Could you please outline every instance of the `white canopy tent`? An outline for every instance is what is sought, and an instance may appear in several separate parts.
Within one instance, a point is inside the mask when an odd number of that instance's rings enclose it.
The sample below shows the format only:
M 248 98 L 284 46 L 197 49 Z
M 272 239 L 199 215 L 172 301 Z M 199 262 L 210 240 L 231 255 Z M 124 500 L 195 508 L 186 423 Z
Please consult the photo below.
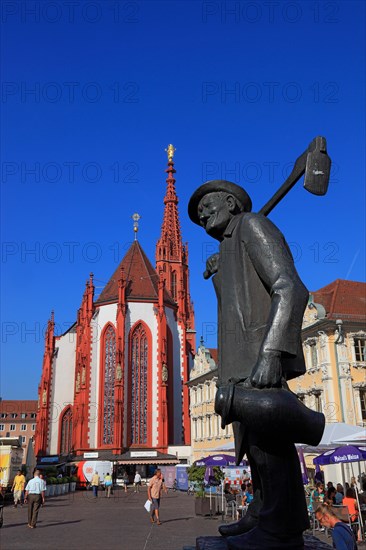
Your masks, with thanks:
M 362 433 L 365 434 L 365 429 L 360 427 L 341 422 L 326 424 L 322 438 L 318 446 L 314 447 L 303 444 L 296 445 L 301 447 L 305 453 L 320 453 L 326 450 L 339 446 L 339 443 L 348 443 L 343 439 L 350 436 L 349 443 L 354 442 L 353 437 L 358 436 Z M 359 445 L 362 440 L 358 440 Z
M 335 443 L 340 444 L 352 445 L 356 444 L 357 445 L 366 445 L 366 428 L 359 428 L 360 431 L 345 437 L 341 437 L 341 438 L 334 441 Z

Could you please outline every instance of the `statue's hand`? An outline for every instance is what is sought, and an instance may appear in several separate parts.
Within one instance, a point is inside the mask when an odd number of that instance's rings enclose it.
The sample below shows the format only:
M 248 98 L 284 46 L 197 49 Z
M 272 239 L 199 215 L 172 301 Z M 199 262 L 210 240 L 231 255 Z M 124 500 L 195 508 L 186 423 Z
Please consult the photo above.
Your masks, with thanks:
M 250 377 L 250 381 L 253 387 L 261 388 L 282 387 L 282 370 L 280 358 L 280 353 L 275 351 L 267 351 L 261 353 Z
M 219 253 L 215 253 L 208 258 L 206 262 L 206 270 L 203 275 L 205 279 L 208 279 L 214 274 L 218 271 L 219 259 Z

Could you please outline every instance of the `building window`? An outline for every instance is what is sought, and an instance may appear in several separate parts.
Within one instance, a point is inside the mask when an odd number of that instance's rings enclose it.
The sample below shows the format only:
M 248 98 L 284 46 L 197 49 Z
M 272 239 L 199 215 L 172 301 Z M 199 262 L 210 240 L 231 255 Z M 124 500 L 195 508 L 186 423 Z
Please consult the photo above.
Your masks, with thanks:
M 198 420 L 198 439 L 202 439 L 203 435 L 203 422 L 202 417 L 199 417 Z
M 102 442 L 106 445 L 111 445 L 114 441 L 114 396 L 116 357 L 116 340 L 115 331 L 112 326 L 108 326 L 104 335 L 104 363 L 103 408 L 103 416 L 104 420 L 103 427 L 103 437 Z
M 0 416 L 0 418 L 6 418 L 7 416 L 7 414 L 5 413 L 1 413 Z
M 21 413 L 21 418 L 24 419 L 26 418 L 27 414 L 25 413 Z
M 132 335 L 131 378 L 131 440 L 132 444 L 147 444 L 148 432 L 148 347 L 148 342 L 146 332 L 141 322 L 134 330 Z
M 5 425 L 4 424 L 0 424 L 0 431 L 4 431 L 5 429 Z
M 196 441 L 198 439 L 197 424 L 197 419 L 195 419 L 193 420 L 194 426 L 194 440 Z
M 13 419 L 17 417 L 17 413 L 11 413 L 11 418 L 13 418 Z
M 34 419 L 36 418 L 36 413 L 31 413 L 30 416 L 33 420 Z
M 221 417 L 218 415 L 216 415 L 216 436 L 219 437 L 220 437 L 221 420 Z
M 208 415 L 207 418 L 207 437 L 210 438 L 212 437 L 212 433 L 211 420 L 211 415 Z
M 322 412 L 322 406 L 321 393 L 319 392 L 314 394 L 314 403 L 315 407 L 314 408 L 316 412 Z
M 10 431 L 15 431 L 15 424 L 10 424 Z
M 172 271 L 171 276 L 171 293 L 174 300 L 176 301 L 177 297 L 177 280 L 176 282 L 177 276 L 175 271 Z
M 32 424 L 32 429 L 31 427 L 32 431 L 35 431 L 36 427 L 36 424 Z
M 200 385 L 198 388 L 198 402 L 199 404 L 202 403 L 202 388 Z
M 26 424 L 22 424 L 21 427 L 21 431 L 26 431 L 27 427 L 27 425 Z
M 317 349 L 316 344 L 312 344 L 310 347 L 311 365 L 312 368 L 316 368 L 318 365 L 318 360 Z
M 366 389 L 360 389 L 359 393 L 360 393 L 361 414 L 362 419 L 365 423 L 366 421 Z
M 26 436 L 21 436 L 22 442 L 22 444 L 25 444 L 26 442 Z
M 357 362 L 366 362 L 366 339 L 364 338 L 355 338 L 354 341 L 355 354 L 355 358 Z
M 66 455 L 69 454 L 72 448 L 72 409 L 69 407 L 64 413 L 62 418 L 61 425 L 61 435 L 60 454 Z

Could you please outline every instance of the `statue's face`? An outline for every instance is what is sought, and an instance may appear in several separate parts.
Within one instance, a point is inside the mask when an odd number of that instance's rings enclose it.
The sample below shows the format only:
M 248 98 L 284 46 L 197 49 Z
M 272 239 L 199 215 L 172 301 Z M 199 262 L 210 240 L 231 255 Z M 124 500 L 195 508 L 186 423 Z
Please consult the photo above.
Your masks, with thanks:
M 220 192 L 212 192 L 204 196 L 198 204 L 198 213 L 200 224 L 206 231 L 209 235 L 219 240 L 221 240 L 226 229 L 233 215 L 232 211 L 233 209 L 233 205 L 232 196 L 226 193 Z

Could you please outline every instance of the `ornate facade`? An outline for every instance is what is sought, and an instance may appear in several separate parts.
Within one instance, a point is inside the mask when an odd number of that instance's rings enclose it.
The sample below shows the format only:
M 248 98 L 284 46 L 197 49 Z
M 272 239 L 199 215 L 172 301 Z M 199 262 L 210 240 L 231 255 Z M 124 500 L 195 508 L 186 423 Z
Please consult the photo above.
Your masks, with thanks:
M 42 374 L 39 392 L 35 450 L 37 455 L 56 454 L 79 456 L 88 451 L 105 450 L 117 456 L 131 449 L 153 449 L 166 454 L 170 445 L 190 445 L 189 397 L 187 383 L 195 344 L 194 315 L 189 288 L 188 249 L 181 236 L 174 175 L 173 148 L 169 145 L 164 214 L 161 235 L 156 247 L 156 269 L 154 269 L 136 238 L 100 295 L 96 298 L 92 273 L 87 282 L 76 322 L 61 337 L 54 334 L 54 316 L 52 312 L 46 332 Z M 134 215 L 136 231 L 138 215 Z
M 226 444 L 233 443 L 233 434 L 231 426 L 227 426 L 224 430 L 221 427 L 221 417 L 216 414 L 214 410 L 214 402 L 216 390 L 217 372 L 217 350 L 205 348 L 202 338 L 194 359 L 194 364 L 190 374 L 190 380 L 188 384 L 190 393 L 191 429 L 192 462 L 210 454 L 215 454 L 219 448 Z
M 307 370 L 304 375 L 290 382 L 290 387 L 304 402 L 310 408 L 324 412 L 327 423 L 340 422 L 362 426 L 366 426 L 366 283 L 337 280 L 321 289 L 310 294 L 309 301 L 304 317 L 302 335 Z

